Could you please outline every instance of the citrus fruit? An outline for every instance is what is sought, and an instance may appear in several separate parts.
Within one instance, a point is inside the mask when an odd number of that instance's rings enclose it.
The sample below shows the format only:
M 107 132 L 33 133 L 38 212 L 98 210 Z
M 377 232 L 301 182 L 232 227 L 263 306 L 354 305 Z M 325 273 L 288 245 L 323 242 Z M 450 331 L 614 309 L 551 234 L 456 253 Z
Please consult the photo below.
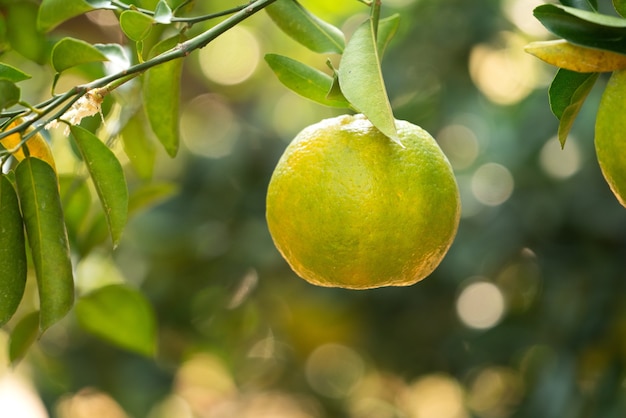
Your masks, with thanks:
M 48 163 L 56 171 L 55 162 L 50 148 L 47 142 L 40 133 L 37 133 L 31 137 L 21 146 L 19 145 L 22 141 L 22 135 L 16 132 L 0 140 L 0 144 L 6 149 L 12 152 L 13 157 L 19 162 L 26 158 L 26 155 L 23 148 L 27 148 L 29 157 L 30 156 L 38 158 Z M 23 122 L 21 119 L 17 119 L 10 123 L 5 130 L 13 129 Z
M 285 150 L 274 171 L 268 187 L 266 213 L 269 230 L 276 246 L 293 270 L 304 279 L 316 285 L 357 289 L 411 285 L 426 277 L 437 267 L 452 244 L 458 225 L 460 213 L 459 192 L 450 164 L 433 138 L 423 129 L 406 121 L 396 120 L 401 146 L 382 134 L 361 114 L 326 119 L 301 131 Z
M 595 146 L 597 158 L 602 172 L 611 190 L 622 205 L 626 207 L 626 120 L 624 116 L 626 109 L 626 70 L 621 70 L 613 73 L 608 82 L 600 102 L 596 119 L 595 132 Z

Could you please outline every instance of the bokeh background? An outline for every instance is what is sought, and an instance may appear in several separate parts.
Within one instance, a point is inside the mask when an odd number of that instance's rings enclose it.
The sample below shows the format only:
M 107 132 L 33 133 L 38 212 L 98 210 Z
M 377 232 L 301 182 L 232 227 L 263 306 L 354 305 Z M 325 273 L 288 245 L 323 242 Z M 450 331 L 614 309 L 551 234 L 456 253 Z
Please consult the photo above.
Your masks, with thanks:
M 382 67 L 396 117 L 422 126 L 436 137 L 454 168 L 462 195 L 463 213 L 456 241 L 440 267 L 428 278 L 412 287 L 354 291 L 315 287 L 296 277 L 274 248 L 264 220 L 265 191 L 274 166 L 283 149 L 302 127 L 339 113 L 307 101 L 282 87 L 262 59 L 265 52 L 284 54 L 324 69 L 327 57 L 312 54 L 278 30 L 262 12 L 186 58 L 182 86 L 181 127 L 183 148 L 173 161 L 159 151 L 154 180 L 176 184 L 177 195 L 133 217 L 120 247 L 111 255 L 109 248 L 97 249 L 77 265 L 77 285 L 124 281 L 139 287 L 153 305 L 159 321 L 159 345 L 157 359 L 147 359 L 111 346 L 78 330 L 72 315 L 48 331 L 21 363 L 12 369 L 0 360 L 0 415 L 9 418 L 147 417 L 152 418 L 389 418 L 626 417 L 626 272 L 626 211 L 616 202 L 602 178 L 593 149 L 594 116 L 605 79 L 600 80 L 584 107 L 563 150 L 555 137 L 558 123 L 549 110 L 547 88 L 556 70 L 522 52 L 526 42 L 551 38 L 532 16 L 535 0 L 384 0 L 383 14 L 401 13 L 401 26 L 385 57 Z M 95 43 L 120 41 L 119 29 L 109 12 L 93 12 L 57 30 Z M 304 5 L 349 33 L 367 14 L 366 7 L 354 0 L 301 0 Z M 48 91 L 50 71 L 30 64 L 33 91 Z M 195 14 L 237 6 L 236 1 L 196 2 Z M 19 54 L 7 50 L 2 60 L 26 66 Z M 129 170 L 130 187 L 142 182 Z M 0 329 L 0 341 L 4 347 L 9 335 Z M 77 80 L 60 80 L 68 86 Z

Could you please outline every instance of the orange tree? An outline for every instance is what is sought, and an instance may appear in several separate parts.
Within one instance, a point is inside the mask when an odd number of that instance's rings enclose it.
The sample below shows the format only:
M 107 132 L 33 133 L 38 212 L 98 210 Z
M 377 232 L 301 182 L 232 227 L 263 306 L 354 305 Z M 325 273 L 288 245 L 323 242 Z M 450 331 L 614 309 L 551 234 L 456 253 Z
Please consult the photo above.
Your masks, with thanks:
M 54 72 L 50 97 L 37 103 L 21 96 L 20 83 L 32 77 L 28 73 L 7 63 L 0 63 L 1 114 L 3 130 L 0 134 L 2 173 L 3 228 L 9 232 L 2 235 L 2 325 L 13 317 L 22 299 L 26 283 L 29 259 L 37 282 L 39 306 L 15 324 L 10 344 L 11 361 L 19 359 L 38 336 L 65 316 L 75 305 L 78 322 L 87 330 L 125 348 L 150 356 L 155 350 L 156 324 L 149 305 L 143 296 L 130 286 L 123 284 L 101 287 L 75 299 L 72 259 L 79 260 L 107 239 L 113 248 L 118 246 L 130 212 L 167 195 L 169 189 L 153 185 L 129 193 L 122 164 L 107 144 L 107 138 L 98 138 L 96 133 L 116 102 L 121 114 L 108 138 L 120 138 L 132 167 L 139 173 L 152 173 L 153 151 L 145 139 L 152 134 L 172 158 L 179 150 L 179 111 L 180 81 L 183 58 L 203 47 L 222 34 L 265 8 L 271 20 L 287 34 L 312 51 L 322 54 L 340 54 L 342 58 L 338 70 L 328 61 L 330 75 L 282 55 L 269 54 L 266 60 L 282 82 L 297 93 L 325 105 L 356 110 L 363 113 L 390 140 L 398 142 L 395 123 L 387 97 L 380 69 L 380 56 L 397 29 L 399 15 L 380 20 L 380 2 L 363 2 L 371 11 L 346 44 L 344 33 L 316 17 L 298 3 L 290 0 L 257 0 L 241 6 L 203 15 L 194 15 L 193 1 L 145 1 L 135 5 L 118 1 L 47 0 L 39 4 L 7 1 L 3 5 L 7 19 L 6 42 L 8 47 L 39 64 L 49 64 Z M 112 10 L 124 35 L 124 43 L 96 44 L 58 34 L 55 29 L 65 21 L 95 10 Z M 101 211 L 87 220 L 90 191 L 83 174 L 59 178 L 55 168 L 55 158 L 43 136 L 46 131 L 60 128 L 82 162 L 99 200 Z M 92 80 L 57 94 L 57 82 L 67 71 L 84 70 Z M 126 103 L 128 91 L 141 95 L 143 107 L 134 102 Z M 84 125 L 82 120 L 93 116 L 97 118 Z M 116 304 L 122 304 L 125 309 L 111 310 Z M 30 258 L 25 252 L 26 241 L 30 250 Z M 105 64 L 116 62 L 117 68 Z
M 194 296 L 189 308 L 197 316 L 179 318 L 169 304 L 157 325 L 152 299 L 171 300 L 190 295 L 181 279 L 171 288 L 152 282 L 149 296 L 131 281 L 90 285 L 88 293 L 74 287 L 76 265 L 93 255 L 109 254 L 120 243 L 128 220 L 135 212 L 172 196 L 176 187 L 151 179 L 155 170 L 155 145 L 174 158 L 179 148 L 180 81 L 185 59 L 263 9 L 278 27 L 309 50 L 324 55 L 316 69 L 279 54 L 266 54 L 266 62 L 285 86 L 322 105 L 362 112 L 390 141 L 397 135 L 382 76 L 380 58 L 398 27 L 398 16 L 380 17 L 380 2 L 359 2 L 363 15 L 347 23 L 351 38 L 291 0 L 259 0 L 221 11 L 194 1 L 44 0 L 40 2 L 1 0 L 0 45 L 8 60 L 0 62 L 0 166 L 0 271 L 0 322 L 9 333 L 9 361 L 18 362 L 38 338 L 47 345 L 46 335 L 58 331 L 59 343 L 49 348 L 53 354 L 62 351 L 84 371 L 90 364 L 80 346 L 90 346 L 90 358 L 106 361 L 113 350 L 91 342 L 89 334 L 130 352 L 153 358 L 160 343 L 176 354 L 184 344 L 174 329 L 188 318 L 206 338 L 201 344 L 235 351 L 237 340 L 217 341 L 224 327 L 245 336 L 256 318 L 250 310 L 234 311 L 255 281 L 255 270 L 247 271 L 231 299 L 226 297 L 218 279 L 235 274 L 210 263 L 200 264 L 218 282 Z M 457 330 L 441 306 L 452 299 L 443 281 L 425 284 L 424 293 L 323 293 L 330 301 L 320 311 L 299 300 L 290 312 L 300 319 L 317 319 L 316 327 L 291 326 L 300 346 L 308 348 L 316 335 L 336 337 L 349 320 L 332 324 L 343 312 L 336 295 L 361 305 L 367 321 L 379 326 L 359 338 L 381 341 L 377 349 L 387 354 L 387 362 L 408 373 L 431 371 L 443 363 L 475 384 L 479 395 L 490 375 L 476 373 L 486 362 L 481 343 L 493 337 L 490 360 L 503 362 L 509 349 L 511 357 L 520 356 L 522 341 L 535 341 L 529 332 L 519 332 L 515 318 L 499 333 L 476 336 Z M 597 1 L 583 0 L 539 6 L 534 15 L 564 41 L 529 45 L 526 50 L 561 68 L 550 89 L 550 106 L 559 120 L 559 136 L 562 144 L 600 72 L 615 71 L 597 117 L 598 160 L 612 189 L 621 200 L 621 121 L 624 18 L 598 12 Z M 524 357 L 524 378 L 540 380 L 536 397 L 529 389 L 521 414 L 558 416 L 558 406 L 546 412 L 540 395 L 574 384 L 550 385 L 568 379 L 572 361 L 570 355 L 553 362 L 547 342 L 566 340 L 581 350 L 582 376 L 603 380 L 593 387 L 584 380 L 586 392 L 618 397 L 619 367 L 604 373 L 605 363 L 621 361 L 619 355 L 604 355 L 619 350 L 620 343 L 612 340 L 584 345 L 584 337 L 599 331 L 587 322 L 604 318 L 602 309 L 596 309 L 577 322 L 569 335 L 563 325 L 570 310 L 558 308 L 560 316 L 546 307 L 544 327 L 536 325 L 545 345 L 530 346 Z M 108 11 L 120 33 L 116 41 L 103 44 L 85 38 L 67 37 L 77 19 L 98 11 Z M 502 274 L 504 283 L 515 271 L 534 287 L 536 262 L 528 250 Z M 183 244 L 168 265 L 155 263 L 166 274 L 184 276 L 190 268 Z M 274 344 L 275 361 L 284 354 L 270 330 L 248 354 L 261 358 Z M 511 390 L 499 399 L 518 404 L 522 390 L 510 374 L 489 370 Z M 224 234 L 218 224 L 199 225 L 197 232 L 213 236 L 210 251 L 217 252 Z M 69 174 L 55 171 L 66 155 L 55 154 L 59 141 L 68 145 L 75 170 Z M 502 240 L 504 236 L 476 221 L 480 245 Z M 88 335 L 64 335 L 57 323 L 70 316 Z M 431 18 L 439 25 L 429 26 L 434 38 L 457 39 L 441 30 L 448 22 Z M 332 361 L 317 381 L 321 393 L 334 394 L 322 380 L 333 376 Z M 620 294 L 593 293 L 588 302 L 595 307 Z M 149 386 L 163 377 L 161 371 L 132 380 Z M 111 377 L 106 388 L 124 398 L 123 384 Z M 330 353 L 358 365 L 351 353 L 330 347 Z M 224 300 L 229 319 L 222 319 L 215 300 Z M 67 87 L 67 79 L 77 74 L 88 82 Z M 50 75 L 34 90 L 27 84 L 43 74 Z M 417 303 L 425 307 L 417 317 L 405 307 Z M 537 290 L 521 288 L 515 304 Z M 250 250 L 241 242 L 230 261 Z M 467 268 L 469 256 L 456 254 L 458 264 Z M 258 177 L 256 161 L 250 161 L 250 178 Z M 255 225 L 248 225 L 238 233 L 255 235 Z M 451 3 L 469 14 L 464 1 Z M 465 232 L 462 242 L 477 251 Z M 611 235 L 601 243 L 610 248 L 615 238 Z M 555 397 L 555 405 L 564 405 L 567 396 Z M 615 10 L 624 12 L 623 2 L 614 1 Z M 199 310 L 214 310 L 216 315 L 198 315 Z M 454 13 L 431 6 L 446 17 Z M 42 386 L 55 387 L 56 383 L 44 379 Z M 532 218 L 535 207 L 520 216 Z M 177 248 L 177 240 L 161 244 Z M 142 179 L 128 186 L 130 176 Z M 411 351 L 396 351 L 405 343 Z M 161 223 L 157 227 L 167 232 L 169 226 Z M 433 109 L 421 109 L 426 118 Z M 419 69 L 427 66 L 422 55 Z M 576 305 L 567 299 L 565 309 Z M 119 160 L 128 161 L 128 172 Z M 11 53 L 22 57 L 12 62 Z M 44 368 L 57 366 L 52 360 Z M 401 344 L 384 344 L 397 339 Z M 130 405 L 142 402 L 125 400 Z

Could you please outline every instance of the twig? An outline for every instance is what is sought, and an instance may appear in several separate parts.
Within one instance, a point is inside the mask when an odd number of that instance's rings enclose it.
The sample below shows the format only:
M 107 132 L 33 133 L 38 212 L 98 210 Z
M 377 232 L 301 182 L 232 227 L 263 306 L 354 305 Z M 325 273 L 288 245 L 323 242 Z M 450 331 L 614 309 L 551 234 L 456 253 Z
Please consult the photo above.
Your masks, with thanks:
M 203 47 L 225 32 L 277 0 L 257 0 L 239 9 L 228 18 L 202 33 L 151 59 L 134 65 L 120 72 L 106 76 L 88 83 L 76 86 L 64 93 L 53 97 L 33 107 L 38 110 L 35 117 L 27 120 L 15 127 L 0 133 L 0 140 L 16 132 L 24 132 L 36 122 L 43 120 L 43 123 L 35 127 L 27 134 L 29 138 L 49 123 L 62 117 L 72 106 L 81 97 L 89 91 L 95 89 L 103 89 L 103 93 L 107 93 L 132 79 L 151 68 L 172 60 L 186 57 L 193 51 Z M 18 111 L 0 113 L 0 118 L 11 118 L 28 115 L 34 113 L 29 108 Z M 44 118 L 64 103 L 63 107 L 48 118 Z M 118 4 L 117 0 L 111 4 Z

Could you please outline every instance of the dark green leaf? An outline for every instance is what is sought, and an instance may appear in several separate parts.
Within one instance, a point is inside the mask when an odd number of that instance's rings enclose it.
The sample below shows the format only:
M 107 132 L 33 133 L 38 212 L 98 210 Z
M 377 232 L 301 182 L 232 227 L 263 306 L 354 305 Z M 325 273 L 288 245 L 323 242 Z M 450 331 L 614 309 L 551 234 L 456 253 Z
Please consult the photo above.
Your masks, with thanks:
M 313 51 L 319 53 L 342 53 L 345 46 L 345 39 L 343 33 L 337 28 L 313 15 L 295 0 L 278 0 L 265 9 L 270 17 L 276 24 L 281 29 L 289 36 L 304 46 Z
M 388 99 L 380 66 L 376 42 L 372 25 L 372 20 L 368 19 L 358 27 L 349 41 L 340 62 L 339 73 L 339 79 L 341 90 L 353 107 L 364 114 L 376 128 L 395 142 L 401 145 L 397 133 L 394 116 Z
M 80 126 L 72 125 L 71 131 L 92 179 L 104 211 L 114 248 L 118 244 L 127 221 L 128 211 L 128 194 L 126 182 L 122 166 L 112 151 L 93 134 Z
M 177 154 L 179 146 L 179 117 L 180 95 L 180 77 L 182 69 L 182 59 L 176 59 L 157 66 L 150 69 L 146 72 L 143 87 L 144 106 L 151 128 L 169 155 L 173 157 Z M 183 40 L 178 35 L 158 43 L 151 51 L 150 58 L 158 55 L 174 47 Z
M 11 332 L 9 343 L 9 360 L 13 365 L 23 358 L 30 347 L 36 340 L 39 330 L 39 312 L 35 311 L 26 315 L 19 320 Z
M 16 192 L 11 183 L 5 175 L 0 174 L 0 300 L 0 327 L 4 325 L 15 313 L 24 293 L 27 274 L 27 267 L 25 245 L 24 228 Z
M 45 48 L 46 44 L 46 40 L 43 34 L 37 31 L 36 25 L 38 6 L 30 2 L 23 1 L 10 3 L 4 12 L 6 15 L 6 34 L 12 48 L 27 58 L 40 64 L 44 63 L 46 59 L 46 53 Z
M 5 80 L 10 81 L 16 83 L 25 80 L 32 78 L 29 74 L 27 74 L 16 68 L 6 64 L 0 63 L 0 80 Z
M 154 19 L 157 23 L 166 24 L 171 23 L 171 18 L 174 16 L 171 9 L 165 0 L 160 0 L 157 5 L 155 9 L 154 15 Z
M 37 19 L 37 29 L 43 32 L 48 32 L 60 24 L 72 18 L 96 9 L 113 8 L 108 0 L 43 0 L 39 8 L 39 13 Z
M 19 102 L 21 96 L 21 92 L 19 88 L 13 82 L 5 80 L 0 80 L 0 110 L 8 108 L 15 105 Z
M 349 108 L 349 103 L 344 99 L 337 98 L 329 99 L 327 96 L 331 89 L 333 82 L 332 77 L 318 70 L 300 62 L 284 56 L 273 54 L 268 54 L 264 57 L 278 78 L 284 85 L 300 95 L 321 104 L 334 107 Z
M 100 288 L 86 295 L 78 300 L 75 309 L 79 325 L 87 331 L 109 342 L 118 346 L 146 356 L 154 356 L 156 349 L 156 319 L 152 307 L 143 295 L 136 290 L 127 286 L 115 284 Z
M 65 70 L 79 65 L 93 62 L 106 61 L 107 57 L 98 49 L 85 41 L 67 37 L 56 43 L 52 50 L 52 65 L 56 72 L 60 73 Z
M 135 10 L 128 10 L 123 12 L 122 12 L 119 19 L 121 28 L 128 38 L 136 42 L 144 40 L 149 34 L 155 22 L 153 18 Z
M 550 87 L 549 92 L 550 104 L 552 111 L 559 120 L 558 136 L 562 147 L 564 146 L 573 123 L 588 94 L 598 78 L 599 73 L 579 73 L 567 70 L 560 69 L 557 73 Z
M 626 16 L 626 0 L 613 0 L 613 5 L 616 11 L 622 16 Z
M 28 157 L 19 163 L 15 171 L 17 189 L 29 243 L 38 284 L 40 304 L 40 328 L 42 332 L 65 316 L 72 306 L 74 295 L 74 287 L 68 240 L 61 204 L 56 173 L 49 164 L 36 158 Z
M 597 0 L 561 0 L 560 2 L 564 5 L 580 9 L 592 11 L 596 11 L 598 7 L 597 6 Z
M 391 16 L 386 18 L 379 21 L 377 36 L 377 46 L 379 57 L 382 57 L 387 46 L 391 40 L 395 35 L 399 26 L 400 20 L 400 14 L 395 14 Z
M 575 8 L 551 4 L 545 4 L 534 9 L 534 15 L 545 27 L 556 35 L 565 39 L 574 44 L 621 53 L 626 53 L 626 19 L 615 16 L 605 15 Z
M 152 133 L 145 119 L 145 115 L 140 111 L 130 118 L 120 133 L 123 146 L 125 153 L 128 157 L 132 167 L 139 177 L 143 179 L 149 179 L 152 177 L 156 156 L 156 151 Z

